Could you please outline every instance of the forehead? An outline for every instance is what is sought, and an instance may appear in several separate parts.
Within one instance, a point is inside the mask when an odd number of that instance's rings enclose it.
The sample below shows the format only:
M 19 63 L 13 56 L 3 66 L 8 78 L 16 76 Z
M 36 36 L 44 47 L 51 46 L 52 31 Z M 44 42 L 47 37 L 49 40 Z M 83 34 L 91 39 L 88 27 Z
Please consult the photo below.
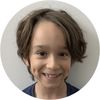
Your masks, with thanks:
M 64 47 L 65 43 L 64 34 L 63 33 L 60 27 L 59 27 L 54 23 L 50 21 L 45 20 L 40 22 L 34 27 L 32 41 L 32 45 L 37 45 L 35 44 L 39 45 L 42 44 L 51 45 L 49 44 L 57 46 L 58 45 L 62 46 L 63 45 Z

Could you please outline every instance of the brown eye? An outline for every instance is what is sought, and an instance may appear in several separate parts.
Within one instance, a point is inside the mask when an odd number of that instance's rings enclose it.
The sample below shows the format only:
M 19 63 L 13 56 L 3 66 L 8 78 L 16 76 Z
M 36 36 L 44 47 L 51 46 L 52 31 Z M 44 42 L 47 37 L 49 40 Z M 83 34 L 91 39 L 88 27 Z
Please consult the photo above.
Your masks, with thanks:
M 68 55 L 68 53 L 62 52 L 58 54 L 60 55 L 59 56 L 63 57 L 67 57 Z
M 47 57 L 47 52 L 41 51 L 40 51 L 36 53 L 37 55 L 45 57 L 46 55 Z

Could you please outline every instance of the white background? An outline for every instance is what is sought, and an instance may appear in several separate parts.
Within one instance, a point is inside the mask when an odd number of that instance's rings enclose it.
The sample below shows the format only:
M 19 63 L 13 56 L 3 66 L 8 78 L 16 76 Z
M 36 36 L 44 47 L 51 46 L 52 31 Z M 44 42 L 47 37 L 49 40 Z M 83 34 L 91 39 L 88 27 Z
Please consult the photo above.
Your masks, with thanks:
M 1 2 L 0 0 L 0 41 L 1 39 L 1 38 L 6 26 L 7 26 L 7 24 L 14 15 L 23 8 L 39 0 L 33 1 L 35 0 L 22 0 L 24 1 L 18 0 L 12 0 L 6 1 L 8 0 L 4 0 Z M 99 8 L 100 10 L 99 4 L 100 6 L 99 0 L 66 0 L 66 3 L 68 3 L 76 7 L 82 11 L 91 21 L 95 27 L 96 30 L 98 34 L 100 40 L 100 34 L 99 36 L 100 30 L 100 19 Z M 9 79 L 6 74 L 2 66 L 1 61 L 0 62 L 0 99 L 7 100 L 7 99 L 11 100 L 15 99 L 13 100 L 22 99 L 27 100 L 27 99 L 31 100 L 34 99 L 26 95 L 22 95 L 24 94 L 18 89 L 13 84 Z M 90 81 L 86 87 L 84 88 L 78 93 L 77 94 L 67 98 L 68 100 L 72 99 L 70 100 L 78 99 L 76 100 L 85 99 L 92 99 L 92 100 L 100 98 L 99 91 L 100 87 L 99 83 L 100 84 L 99 76 L 100 74 L 100 70 L 99 66 L 100 64 L 100 60 L 99 63 L 95 73 Z M 65 3 L 65 0 L 58 0 L 60 1 L 64 1 Z M 94 49 L 95 51 L 95 48 Z

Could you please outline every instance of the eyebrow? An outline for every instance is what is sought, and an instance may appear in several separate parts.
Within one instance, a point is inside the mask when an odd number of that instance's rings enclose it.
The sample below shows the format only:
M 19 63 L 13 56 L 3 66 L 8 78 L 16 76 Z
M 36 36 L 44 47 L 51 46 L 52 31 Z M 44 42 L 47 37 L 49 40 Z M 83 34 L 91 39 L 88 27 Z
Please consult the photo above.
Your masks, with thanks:
M 44 49 L 45 48 L 50 48 L 46 45 L 36 45 L 32 47 Z M 67 46 L 59 46 L 60 49 L 68 49 Z

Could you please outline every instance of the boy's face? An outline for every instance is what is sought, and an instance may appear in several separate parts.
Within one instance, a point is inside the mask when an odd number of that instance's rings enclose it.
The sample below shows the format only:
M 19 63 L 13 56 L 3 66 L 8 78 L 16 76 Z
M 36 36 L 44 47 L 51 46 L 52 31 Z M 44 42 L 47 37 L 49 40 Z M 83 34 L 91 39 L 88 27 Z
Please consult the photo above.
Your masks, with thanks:
M 34 36 L 32 38 L 32 42 L 30 56 L 30 60 L 31 72 L 38 83 L 45 87 L 58 87 L 62 84 L 64 83 L 64 79 L 67 77 L 70 70 L 71 64 L 71 57 L 66 47 L 63 33 L 62 32 L 59 27 L 55 24 L 49 21 L 42 21 L 36 25 L 33 31 Z

